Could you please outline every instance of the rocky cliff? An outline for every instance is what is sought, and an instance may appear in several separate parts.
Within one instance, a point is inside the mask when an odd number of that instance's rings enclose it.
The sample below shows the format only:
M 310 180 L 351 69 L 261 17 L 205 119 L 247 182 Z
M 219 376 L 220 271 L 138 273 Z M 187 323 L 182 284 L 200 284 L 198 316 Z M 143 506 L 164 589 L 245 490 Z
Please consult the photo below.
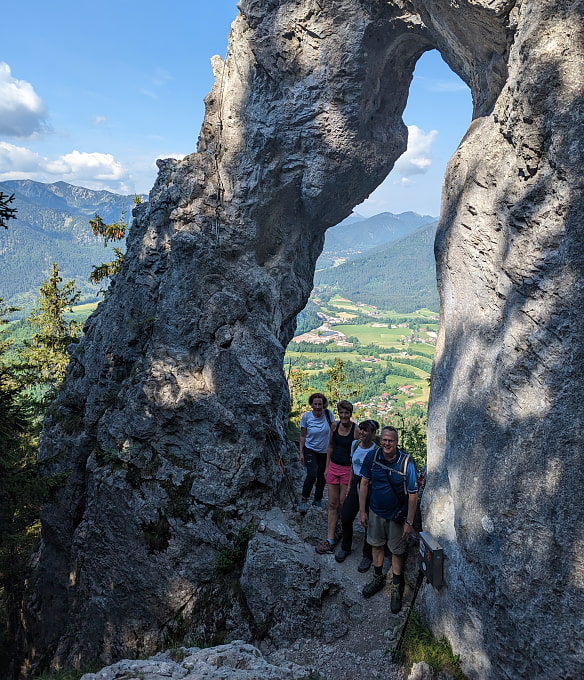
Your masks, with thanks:
M 43 532 L 23 634 L 29 664 L 54 668 L 150 651 L 188 631 L 209 639 L 251 621 L 250 635 L 269 635 L 270 619 L 253 621 L 253 607 L 238 598 L 238 583 L 216 585 L 217 557 L 235 545 L 257 511 L 285 501 L 277 459 L 284 453 L 288 395 L 282 371 L 283 351 L 293 332 L 294 317 L 307 301 L 325 230 L 342 219 L 382 181 L 407 144 L 402 115 L 416 59 L 434 47 L 473 90 L 474 121 L 448 169 L 436 249 L 443 324 L 432 383 L 427 528 L 443 543 L 447 554 L 447 587 L 424 598 L 434 631 L 447 635 L 472 679 L 576 677 L 581 659 L 583 567 L 580 554 L 582 517 L 581 451 L 582 353 L 582 2 L 571 0 L 389 0 L 340 0 L 328 3 L 282 0 L 241 0 L 225 60 L 214 59 L 215 80 L 196 152 L 181 161 L 163 161 L 148 203 L 136 208 L 125 265 L 74 353 L 66 383 L 45 424 L 39 461 L 47 474 L 66 473 L 67 480 L 43 512 Z M 327 589 L 315 587 L 321 604 Z M 247 592 L 261 592 L 247 580 Z

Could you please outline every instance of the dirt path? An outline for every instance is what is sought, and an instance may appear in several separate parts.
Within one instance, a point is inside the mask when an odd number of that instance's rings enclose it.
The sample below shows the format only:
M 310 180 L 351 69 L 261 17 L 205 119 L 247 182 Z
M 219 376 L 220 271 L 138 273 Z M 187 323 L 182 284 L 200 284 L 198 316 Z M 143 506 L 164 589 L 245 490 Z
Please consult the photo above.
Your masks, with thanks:
M 401 668 L 391 662 L 391 650 L 395 648 L 401 632 L 413 592 L 406 586 L 402 611 L 398 615 L 391 614 L 389 591 L 390 575 L 385 589 L 366 600 L 361 593 L 364 585 L 370 580 L 373 568 L 364 574 L 358 572 L 357 567 L 362 557 L 363 532 L 356 521 L 352 552 L 343 563 L 334 563 L 342 575 L 342 585 L 348 598 L 356 602 L 351 611 L 351 624 L 348 634 L 328 644 L 319 639 L 298 639 L 288 650 L 280 650 L 269 657 L 275 659 L 285 659 L 312 668 L 327 680 L 354 680 L 367 677 L 388 680 L 403 680 L 404 676 Z M 326 509 L 309 508 L 307 515 L 303 517 L 293 512 L 287 513 L 290 524 L 309 545 L 315 545 L 323 537 L 322 533 L 326 526 Z M 317 559 L 334 561 L 334 555 L 320 555 Z M 383 572 L 390 571 L 390 561 L 386 558 Z

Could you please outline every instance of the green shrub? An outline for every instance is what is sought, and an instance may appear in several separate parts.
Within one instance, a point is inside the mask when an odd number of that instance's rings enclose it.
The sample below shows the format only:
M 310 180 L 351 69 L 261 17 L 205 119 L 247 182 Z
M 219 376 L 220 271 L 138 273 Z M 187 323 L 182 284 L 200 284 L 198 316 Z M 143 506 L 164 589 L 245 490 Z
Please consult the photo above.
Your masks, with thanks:
M 460 657 L 454 654 L 447 640 L 443 637 L 437 640 L 423 621 L 419 613 L 415 609 L 411 614 L 404 638 L 398 661 L 410 670 L 413 663 L 425 662 L 436 671 L 446 671 L 456 680 L 466 680 L 460 665 Z
M 247 545 L 254 533 L 254 528 L 252 522 L 242 526 L 234 538 L 231 546 L 219 551 L 216 558 L 216 565 L 218 570 L 223 571 L 230 571 L 237 567 L 242 567 Z

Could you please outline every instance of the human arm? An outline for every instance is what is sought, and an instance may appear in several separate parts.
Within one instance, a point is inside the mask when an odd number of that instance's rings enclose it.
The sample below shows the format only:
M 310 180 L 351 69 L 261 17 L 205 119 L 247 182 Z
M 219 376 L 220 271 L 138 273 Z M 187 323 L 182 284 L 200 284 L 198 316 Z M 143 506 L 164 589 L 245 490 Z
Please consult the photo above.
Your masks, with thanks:
M 417 507 L 418 500 L 418 496 L 417 492 L 408 494 L 407 513 L 407 517 L 404 523 L 403 527 L 403 531 L 404 535 L 409 535 L 413 530 L 413 523 Z
M 331 459 L 333 447 L 333 435 L 336 430 L 338 426 L 338 422 L 334 422 L 330 429 L 329 441 L 327 449 L 326 463 L 325 468 L 325 475 L 329 465 Z
M 361 524 L 366 528 L 368 524 L 368 515 L 366 511 L 366 505 L 369 486 L 369 479 L 362 477 L 359 486 L 359 498 L 360 520 Z
M 304 448 L 307 432 L 307 427 L 300 427 L 299 448 L 299 458 L 300 462 L 304 462 Z

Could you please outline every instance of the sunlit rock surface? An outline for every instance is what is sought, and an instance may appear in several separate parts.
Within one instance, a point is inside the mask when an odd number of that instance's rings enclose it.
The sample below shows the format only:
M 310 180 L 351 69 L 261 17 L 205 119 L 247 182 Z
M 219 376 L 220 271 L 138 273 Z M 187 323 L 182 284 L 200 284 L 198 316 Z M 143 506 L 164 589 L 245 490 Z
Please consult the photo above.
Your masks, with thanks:
M 447 554 L 446 587 L 437 593 L 426 587 L 422 600 L 435 632 L 447 636 L 471 679 L 578 677 L 582 657 L 582 505 L 583 395 L 582 252 L 582 1 L 445 0 L 307 2 L 242 0 L 225 60 L 214 59 L 215 80 L 196 152 L 181 161 L 163 161 L 148 203 L 137 208 L 124 268 L 86 329 L 86 337 L 74 353 L 67 381 L 45 424 L 39 461 L 47 474 L 65 474 L 61 486 L 43 512 L 43 542 L 36 561 L 23 632 L 28 664 L 57 668 L 151 652 L 186 632 L 210 639 L 246 625 L 234 590 L 217 586 L 216 565 L 258 511 L 286 501 L 277 462 L 284 450 L 288 395 L 282 369 L 283 351 L 293 332 L 295 315 L 306 304 L 326 229 L 340 221 L 381 182 L 406 146 L 406 130 L 401 118 L 416 59 L 433 47 L 472 88 L 475 119 L 448 169 L 436 249 L 442 320 L 432 384 L 426 526 L 443 545 Z

